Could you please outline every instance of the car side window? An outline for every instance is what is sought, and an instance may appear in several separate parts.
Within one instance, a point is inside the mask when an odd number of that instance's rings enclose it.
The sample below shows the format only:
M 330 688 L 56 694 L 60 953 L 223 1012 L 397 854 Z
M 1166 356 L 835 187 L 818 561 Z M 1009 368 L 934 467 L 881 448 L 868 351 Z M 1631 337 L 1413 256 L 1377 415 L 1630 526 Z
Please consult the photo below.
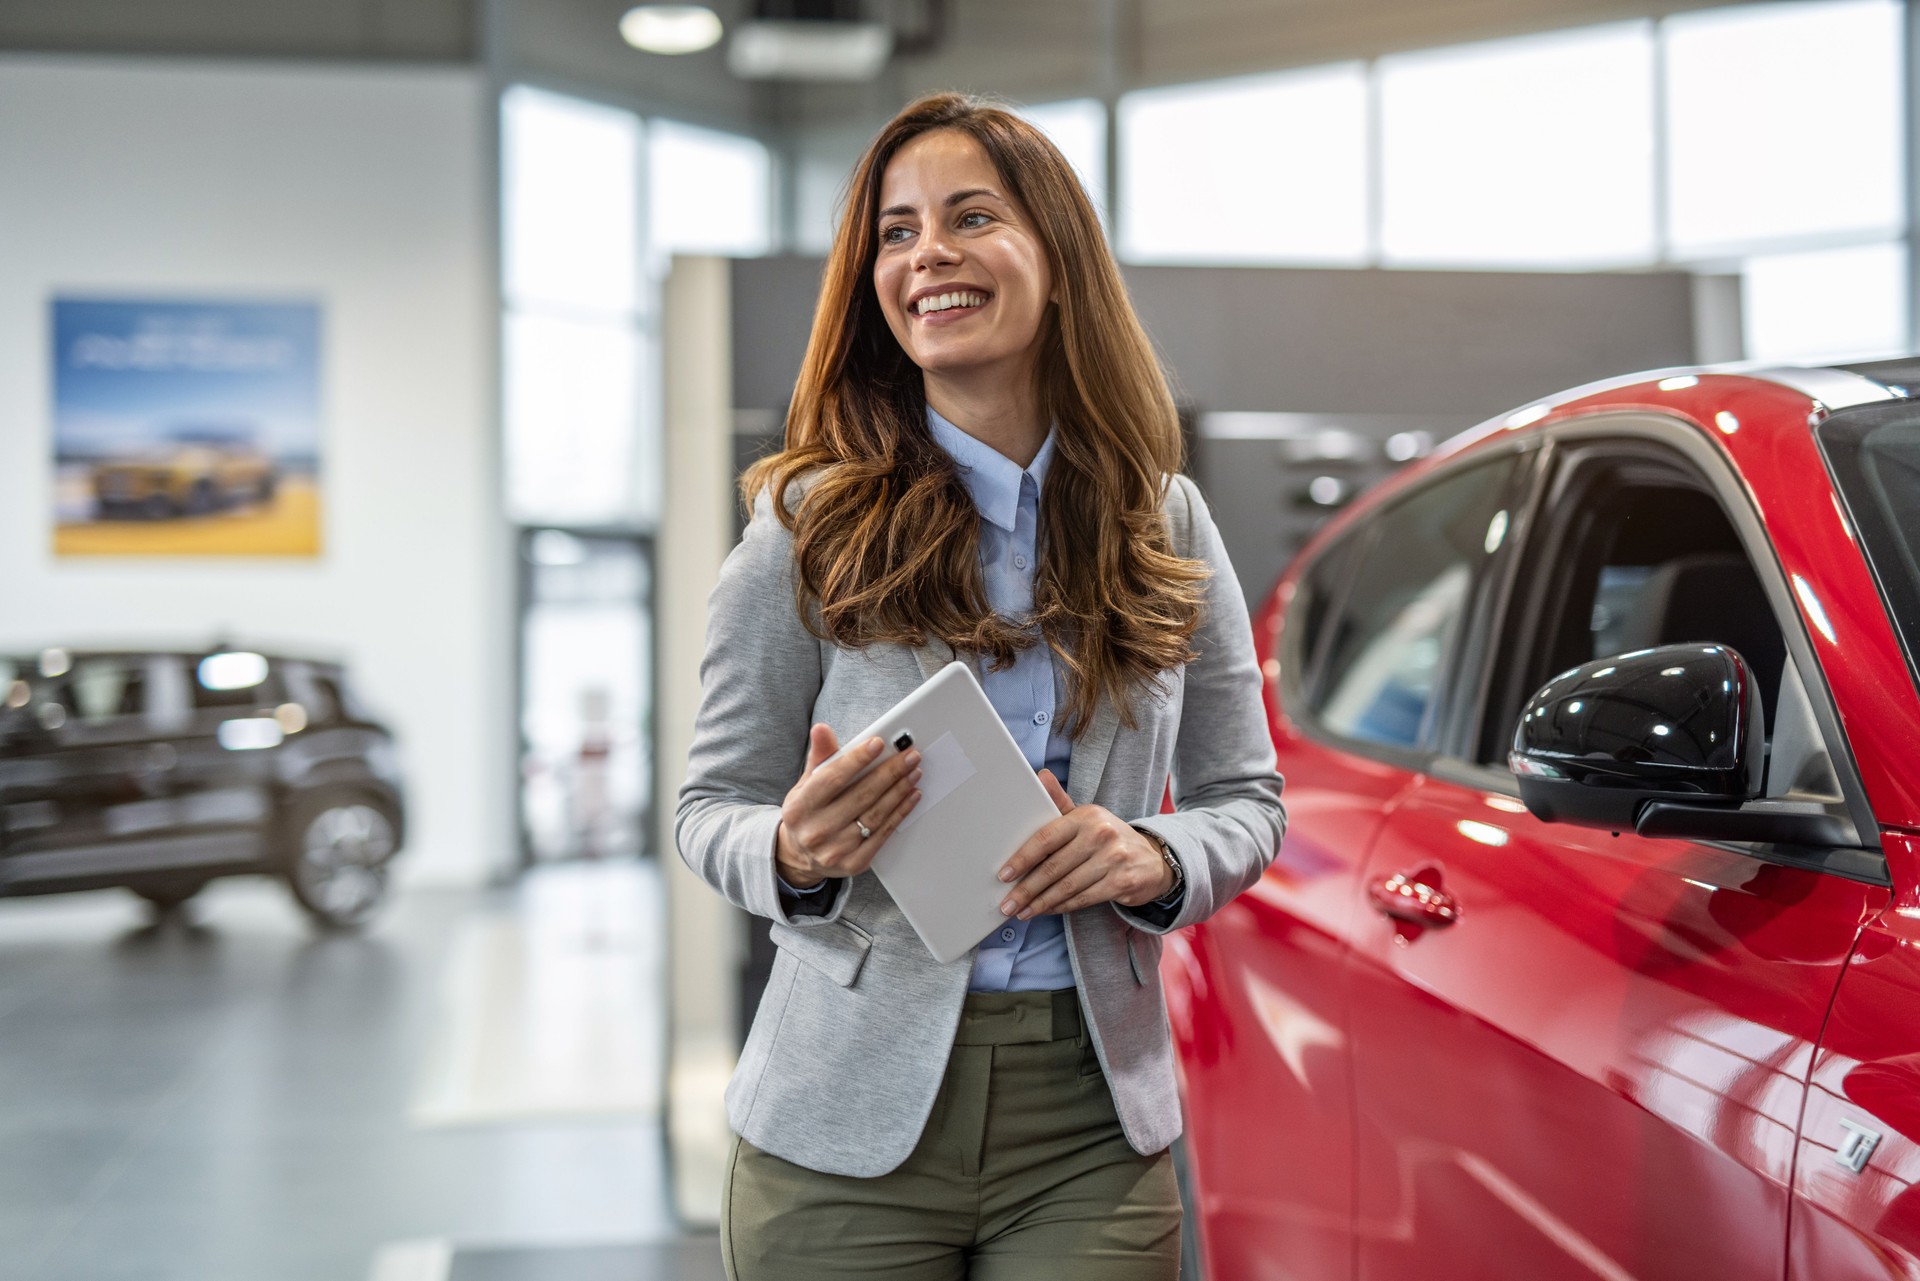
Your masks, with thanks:
M 283 701 L 283 680 L 265 657 L 245 651 L 223 651 L 197 657 L 193 665 L 193 677 L 190 682 L 193 708 L 199 713 L 240 714 L 274 706 Z
M 1312 719 L 1325 729 L 1345 737 L 1400 748 L 1418 748 L 1429 740 L 1443 674 L 1460 632 L 1475 585 L 1506 535 L 1513 455 L 1439 477 L 1367 520 L 1365 549 L 1344 564 L 1351 567 L 1344 598 L 1327 633 L 1308 701 Z
M 83 725 L 99 725 L 142 715 L 146 710 L 146 665 L 143 659 L 118 657 L 80 659 L 50 693 L 52 700 L 60 704 L 71 722 Z
M 1658 646 L 1695 643 L 1724 645 L 1738 652 L 1752 669 L 1762 694 L 1766 739 L 1779 747 L 1767 790 L 1774 797 L 1791 792 L 1838 799 L 1838 785 L 1799 675 L 1789 658 L 1785 637 L 1756 566 L 1717 496 L 1684 465 L 1632 453 L 1608 458 L 1604 453 L 1572 462 L 1551 503 L 1557 513 L 1529 550 L 1522 594 L 1532 598 L 1534 627 L 1508 638 L 1514 681 L 1481 735 L 1481 761 L 1504 766 L 1520 702 L 1558 673 L 1587 662 Z

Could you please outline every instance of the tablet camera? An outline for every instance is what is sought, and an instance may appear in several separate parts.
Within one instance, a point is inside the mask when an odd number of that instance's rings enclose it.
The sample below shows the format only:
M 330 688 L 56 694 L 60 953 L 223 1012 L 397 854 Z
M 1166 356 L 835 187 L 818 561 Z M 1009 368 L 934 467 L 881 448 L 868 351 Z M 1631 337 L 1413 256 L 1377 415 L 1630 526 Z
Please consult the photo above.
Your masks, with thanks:
M 894 738 L 893 745 L 897 750 L 903 752 L 912 746 L 913 740 L 911 733 L 907 732 L 902 732 Z

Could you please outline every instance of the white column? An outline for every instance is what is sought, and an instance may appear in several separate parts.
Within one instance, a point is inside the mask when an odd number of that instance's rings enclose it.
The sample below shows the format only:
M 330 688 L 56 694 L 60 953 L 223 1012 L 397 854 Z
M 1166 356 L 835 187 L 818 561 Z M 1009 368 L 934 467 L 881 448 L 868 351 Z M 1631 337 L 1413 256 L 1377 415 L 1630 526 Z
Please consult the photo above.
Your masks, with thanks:
M 688 870 L 677 854 L 671 830 L 699 701 L 698 666 L 704 648 L 707 598 L 732 542 L 731 356 L 728 260 L 714 257 L 676 257 L 663 292 L 662 334 L 664 476 L 655 616 L 658 640 L 657 766 L 658 836 L 668 890 L 669 983 L 670 993 L 668 1113 L 675 1205 L 683 1221 L 717 1223 L 723 1165 L 729 1139 L 721 1097 L 735 1060 L 739 971 L 745 943 L 738 913 Z

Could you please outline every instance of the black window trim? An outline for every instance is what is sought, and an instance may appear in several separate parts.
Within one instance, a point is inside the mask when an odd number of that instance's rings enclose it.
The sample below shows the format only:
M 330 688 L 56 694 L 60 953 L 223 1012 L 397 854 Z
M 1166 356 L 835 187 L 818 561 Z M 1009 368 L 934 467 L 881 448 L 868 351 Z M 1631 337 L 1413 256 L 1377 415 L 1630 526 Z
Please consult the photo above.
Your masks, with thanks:
M 1534 492 L 1542 503 L 1566 471 L 1559 461 L 1567 453 L 1611 441 L 1650 444 L 1690 471 L 1718 501 L 1752 563 L 1782 631 L 1788 656 L 1796 667 L 1834 767 L 1846 811 L 1860 844 L 1816 851 L 1734 842 L 1705 842 L 1762 861 L 1813 870 L 1885 888 L 1892 884 L 1879 842 L 1879 827 L 1866 798 L 1849 742 L 1843 732 L 1832 695 L 1751 492 L 1730 461 L 1693 424 L 1649 410 L 1607 410 L 1574 418 L 1539 431 L 1548 446 Z M 1470 685 L 1471 734 L 1452 739 L 1424 771 L 1438 779 L 1518 796 L 1518 787 L 1508 771 L 1480 765 L 1466 756 L 1485 714 L 1498 651 L 1490 645 Z M 1507 579 L 1498 614 L 1487 618 L 1488 636 L 1517 605 L 1517 563 L 1533 532 L 1530 525 L 1508 539 Z
M 1311 655 L 1311 669 L 1288 678 L 1289 664 L 1283 661 L 1279 693 L 1289 721 L 1307 738 L 1323 746 L 1413 772 L 1431 774 L 1440 754 L 1435 744 L 1443 741 L 1458 714 L 1456 705 L 1462 698 L 1457 682 L 1462 654 L 1483 649 L 1487 599 L 1511 576 L 1511 562 L 1527 518 L 1534 508 L 1542 443 L 1532 436 L 1501 445 L 1470 450 L 1432 471 L 1376 509 L 1364 513 L 1357 524 L 1320 550 L 1295 576 L 1298 582 L 1332 554 L 1363 559 L 1377 542 L 1382 521 L 1404 503 L 1461 474 L 1511 457 L 1519 461 L 1505 481 L 1509 498 L 1508 511 L 1523 513 L 1517 522 L 1511 514 L 1509 528 L 1488 569 L 1475 581 L 1457 630 L 1438 668 L 1438 698 L 1422 723 L 1427 745 L 1410 749 L 1347 736 L 1325 727 L 1310 710 L 1309 693 L 1317 694 L 1327 653 L 1322 645 Z M 1325 627 L 1346 608 L 1353 579 L 1344 574 L 1338 595 L 1328 603 Z

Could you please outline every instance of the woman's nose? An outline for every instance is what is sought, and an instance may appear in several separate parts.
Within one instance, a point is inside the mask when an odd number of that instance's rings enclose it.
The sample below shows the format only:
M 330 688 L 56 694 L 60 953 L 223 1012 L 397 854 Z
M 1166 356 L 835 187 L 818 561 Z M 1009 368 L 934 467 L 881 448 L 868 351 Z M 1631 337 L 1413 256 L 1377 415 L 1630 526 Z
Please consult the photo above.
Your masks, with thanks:
M 913 254 L 913 264 L 916 268 L 954 265 L 963 260 L 963 253 L 943 234 L 934 233 L 922 237 Z

